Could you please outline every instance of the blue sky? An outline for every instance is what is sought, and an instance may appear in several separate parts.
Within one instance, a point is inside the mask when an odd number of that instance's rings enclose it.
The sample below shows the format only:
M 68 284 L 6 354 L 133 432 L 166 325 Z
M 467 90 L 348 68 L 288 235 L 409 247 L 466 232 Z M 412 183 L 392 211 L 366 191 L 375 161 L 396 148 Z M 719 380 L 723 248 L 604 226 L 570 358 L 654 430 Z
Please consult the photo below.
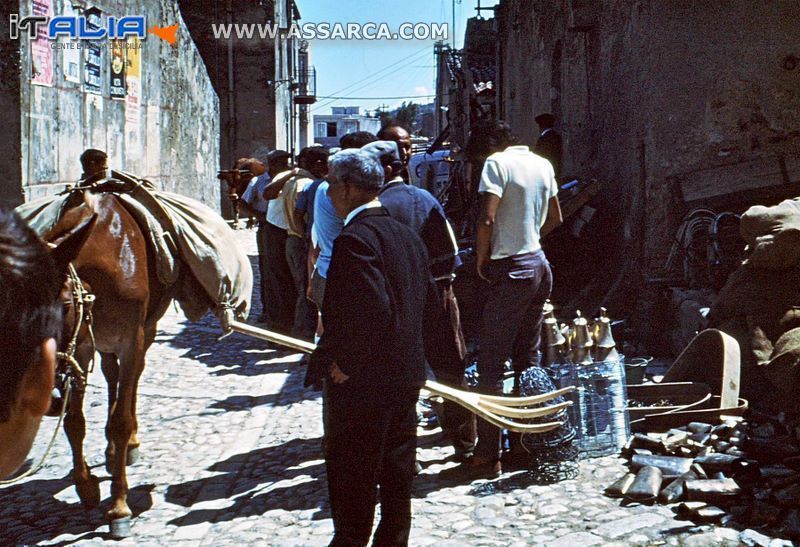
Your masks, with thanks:
M 407 97 L 432 94 L 435 90 L 433 41 L 385 40 L 381 41 L 311 40 L 311 61 L 317 71 L 317 96 L 372 97 Z M 386 23 L 391 31 L 395 33 L 402 23 L 447 23 L 452 26 L 453 0 L 296 0 L 304 23 Z M 331 106 L 360 106 L 364 109 L 375 109 L 385 104 L 392 108 L 399 106 L 403 99 L 389 99 L 371 100 L 349 99 L 339 100 L 319 99 L 311 114 L 329 114 Z M 476 14 L 477 0 L 456 0 L 455 10 L 456 22 L 455 35 L 456 47 L 461 47 L 467 19 Z M 483 7 L 492 6 L 500 2 L 494 0 L 480 0 Z M 409 99 L 419 103 L 431 102 L 432 98 Z M 452 42 L 454 31 L 450 28 L 448 42 Z M 483 17 L 490 17 L 492 12 L 483 11 Z

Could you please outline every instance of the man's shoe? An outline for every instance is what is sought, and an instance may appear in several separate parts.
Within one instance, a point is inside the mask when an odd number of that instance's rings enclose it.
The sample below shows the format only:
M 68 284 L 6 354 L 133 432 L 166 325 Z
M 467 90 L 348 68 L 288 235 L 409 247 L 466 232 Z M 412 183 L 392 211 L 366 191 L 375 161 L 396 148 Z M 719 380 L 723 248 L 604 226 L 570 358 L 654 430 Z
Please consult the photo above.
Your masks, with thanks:
M 455 467 L 446 469 L 439 473 L 439 477 L 443 480 L 457 482 L 471 482 L 478 479 L 493 479 L 499 477 L 502 472 L 500 461 L 495 461 L 487 460 L 483 461 L 479 460 L 473 456 L 463 463 Z

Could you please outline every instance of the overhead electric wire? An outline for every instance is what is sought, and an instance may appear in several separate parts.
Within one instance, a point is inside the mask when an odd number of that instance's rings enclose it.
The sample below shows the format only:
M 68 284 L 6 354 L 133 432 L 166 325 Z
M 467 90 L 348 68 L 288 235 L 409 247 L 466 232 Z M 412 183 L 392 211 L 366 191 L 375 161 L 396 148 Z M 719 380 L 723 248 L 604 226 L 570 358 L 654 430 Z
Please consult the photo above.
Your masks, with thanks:
M 393 96 L 383 97 L 379 96 L 367 97 L 345 96 L 336 97 L 326 96 L 317 96 L 317 98 L 343 100 L 343 99 L 362 100 L 398 100 L 402 99 L 425 98 L 435 97 L 435 94 L 430 94 L 426 95 L 420 95 L 398 96 Z
M 359 87 L 352 91 L 358 91 L 376 83 L 377 81 L 376 77 L 380 76 L 385 72 L 391 69 L 396 68 L 389 74 L 393 74 L 404 66 L 396 66 L 407 64 L 413 62 L 417 62 L 421 53 L 430 52 L 430 46 L 425 47 L 406 57 L 388 65 L 351 84 L 331 93 L 331 96 L 338 96 L 338 94 L 351 89 L 368 80 L 372 80 L 365 85 Z M 313 106 L 312 110 L 318 110 L 341 99 L 332 99 L 321 104 Z
M 351 91 L 355 92 L 363 90 L 377 84 L 383 78 L 392 76 L 398 71 L 404 69 L 408 63 L 416 62 L 418 56 L 426 50 L 421 50 L 400 62 L 393 63 L 344 88 L 331 94 L 331 96 L 337 96 L 340 92 L 349 90 L 351 88 L 356 87 Z M 332 99 L 316 106 L 313 110 L 319 111 L 320 109 L 342 99 Z
M 421 60 L 421 54 L 430 50 L 427 46 L 405 57 L 385 66 L 350 84 L 331 93 L 333 95 L 337 95 L 372 79 L 373 79 L 376 74 L 380 74 L 395 67 L 395 66 L 409 63 L 412 60 L 416 61 Z
M 419 56 L 420 53 L 430 51 L 430 46 L 427 45 L 422 48 L 407 56 L 373 73 L 334 92 L 332 94 L 337 94 L 347 90 L 359 84 L 360 83 L 370 79 L 375 75 L 383 72 L 397 65 Z

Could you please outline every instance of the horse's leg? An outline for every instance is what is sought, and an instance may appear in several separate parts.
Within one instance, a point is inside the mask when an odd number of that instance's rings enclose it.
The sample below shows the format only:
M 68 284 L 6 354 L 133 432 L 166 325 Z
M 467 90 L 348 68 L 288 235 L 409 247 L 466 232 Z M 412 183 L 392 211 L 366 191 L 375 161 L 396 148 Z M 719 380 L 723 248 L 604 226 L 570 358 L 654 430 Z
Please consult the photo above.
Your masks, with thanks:
M 138 438 L 138 417 L 137 408 L 138 394 L 139 376 L 134 380 L 132 403 L 133 429 L 128 444 L 127 465 L 133 465 L 140 459 L 140 442 Z M 157 329 L 155 323 L 151 326 L 145 326 L 145 330 L 144 353 L 145 355 L 154 341 Z
M 106 470 L 110 475 L 112 472 L 111 462 L 114 460 L 115 449 L 109 426 L 111 419 L 116 407 L 119 378 L 119 363 L 116 355 L 112 353 L 101 352 L 101 368 L 107 383 L 108 403 L 108 415 L 105 433 L 107 441 L 106 456 Z
M 64 429 L 69 441 L 72 450 L 73 460 L 73 477 L 78 495 L 83 505 L 89 508 L 98 507 L 100 500 L 99 481 L 91 472 L 85 460 L 83 445 L 86 429 L 86 423 L 83 411 L 83 405 L 86 387 L 74 381 L 69 401 L 64 402 L 68 405 L 64 423 Z M 87 348 L 80 348 L 75 357 L 85 371 L 91 358 L 92 347 Z
M 128 484 L 126 474 L 126 466 L 128 442 L 134 429 L 133 404 L 136 383 L 144 367 L 144 346 L 145 336 L 143 327 L 139 325 L 128 347 L 119 355 L 120 363 L 119 385 L 116 403 L 108 425 L 108 433 L 114 448 L 114 457 L 111 462 L 112 478 L 111 490 L 112 508 L 105 514 L 111 523 L 112 535 L 125 536 L 129 531 L 130 518 L 132 513 L 127 503 Z

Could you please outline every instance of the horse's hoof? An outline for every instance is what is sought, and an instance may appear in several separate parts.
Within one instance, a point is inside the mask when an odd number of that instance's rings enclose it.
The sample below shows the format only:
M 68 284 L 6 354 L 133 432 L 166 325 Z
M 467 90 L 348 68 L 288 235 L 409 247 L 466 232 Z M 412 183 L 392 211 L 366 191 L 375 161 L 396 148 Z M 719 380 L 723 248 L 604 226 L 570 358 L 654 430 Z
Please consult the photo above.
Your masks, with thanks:
M 129 537 L 131 533 L 131 517 L 125 517 L 123 518 L 115 519 L 110 521 L 109 528 L 110 536 L 115 539 L 121 539 Z
M 86 482 L 80 484 L 76 483 L 76 490 L 83 506 L 88 509 L 96 508 L 100 503 L 101 496 L 98 477 L 90 476 Z
M 136 464 L 140 459 L 140 451 L 139 447 L 132 447 L 127 449 L 127 458 L 126 462 L 128 466 Z

